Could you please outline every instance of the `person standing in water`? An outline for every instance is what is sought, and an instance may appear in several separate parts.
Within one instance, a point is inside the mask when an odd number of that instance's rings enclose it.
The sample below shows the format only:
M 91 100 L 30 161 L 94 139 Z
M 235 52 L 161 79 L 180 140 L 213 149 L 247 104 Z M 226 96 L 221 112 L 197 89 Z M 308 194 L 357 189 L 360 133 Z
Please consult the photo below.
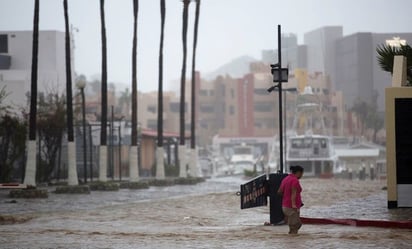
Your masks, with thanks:
M 300 209 L 303 205 L 301 197 L 302 188 L 300 184 L 299 180 L 303 175 L 304 169 L 300 166 L 291 166 L 290 169 L 291 173 L 283 179 L 279 188 L 278 193 L 282 195 L 282 210 L 285 216 L 286 221 L 289 226 L 289 234 L 297 234 L 302 225 L 300 218 Z

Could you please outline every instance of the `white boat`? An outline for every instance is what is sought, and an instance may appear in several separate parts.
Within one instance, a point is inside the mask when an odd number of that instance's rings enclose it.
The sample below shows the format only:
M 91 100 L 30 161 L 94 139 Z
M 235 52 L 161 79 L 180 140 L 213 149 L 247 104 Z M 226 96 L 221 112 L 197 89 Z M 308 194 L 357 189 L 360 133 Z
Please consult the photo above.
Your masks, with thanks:
M 233 174 L 244 174 L 245 171 L 249 171 L 251 172 L 255 170 L 255 166 L 256 160 L 254 159 L 253 148 L 252 146 L 247 146 L 243 144 L 239 146 L 235 146 L 233 149 L 233 154 L 230 160 L 230 166 L 232 175 Z
M 293 128 L 295 131 L 295 135 L 287 137 L 287 144 L 286 167 L 288 168 L 293 165 L 299 165 L 303 167 L 305 172 L 305 176 L 332 177 L 335 171 L 336 163 L 333 146 L 332 136 L 327 135 L 322 113 L 322 108 L 319 99 L 312 91 L 311 86 L 306 86 L 303 93 L 298 96 L 297 101 L 295 117 L 293 124 Z M 305 129 L 304 134 L 297 134 L 298 130 L 297 126 L 299 122 L 304 123 Z M 317 131 L 323 131 L 318 134 L 313 134 L 313 126 L 320 127 Z
M 287 168 L 293 165 L 299 165 L 303 167 L 305 172 L 305 176 L 332 177 L 335 171 L 335 160 L 331 137 L 322 135 L 311 135 L 308 134 L 295 136 L 289 138 L 287 154 Z

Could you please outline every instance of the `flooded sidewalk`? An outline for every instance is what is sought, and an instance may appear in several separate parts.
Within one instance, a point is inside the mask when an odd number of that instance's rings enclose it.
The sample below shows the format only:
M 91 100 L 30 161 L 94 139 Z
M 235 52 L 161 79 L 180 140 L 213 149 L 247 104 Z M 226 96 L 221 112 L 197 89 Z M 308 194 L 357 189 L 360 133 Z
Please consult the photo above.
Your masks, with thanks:
M 243 180 L 236 178 L 218 178 L 193 186 L 158 187 L 147 190 L 122 190 L 118 192 L 93 192 L 89 195 L 60 195 L 50 194 L 49 198 L 36 203 L 40 200 L 19 200 L 14 204 L 4 203 L 9 200 L 1 194 L 0 214 L 31 216 L 25 223 L 0 226 L 0 248 L 190 248 L 410 248 L 412 241 L 412 230 L 404 229 L 389 229 L 366 227 L 356 227 L 332 225 L 304 225 L 299 236 L 287 236 L 288 226 L 263 226 L 264 222 L 269 220 L 269 207 L 240 210 L 240 199 L 235 194 Z M 386 205 L 386 193 L 382 188 L 386 182 L 376 181 L 365 181 L 302 179 L 302 185 L 305 190 L 302 194 L 305 205 L 302 209 L 302 216 L 310 217 L 397 220 L 412 220 L 412 209 L 387 210 Z

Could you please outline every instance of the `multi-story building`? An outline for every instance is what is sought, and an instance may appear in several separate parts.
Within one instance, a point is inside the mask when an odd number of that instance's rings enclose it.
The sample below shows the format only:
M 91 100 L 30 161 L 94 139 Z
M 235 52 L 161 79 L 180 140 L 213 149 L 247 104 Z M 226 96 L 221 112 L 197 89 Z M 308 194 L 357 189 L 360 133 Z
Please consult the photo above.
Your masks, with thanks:
M 327 26 L 305 33 L 304 36 L 304 43 L 307 47 L 307 69 L 309 73 L 317 72 L 321 72 L 326 74 L 330 76 L 333 85 L 336 79 L 335 77 L 336 61 L 337 57 L 335 56 L 336 42 L 339 39 L 343 36 L 343 28 L 340 26 Z
M 5 87 L 6 92 L 10 95 L 6 98 L 6 103 L 13 106 L 24 107 L 27 103 L 27 95 L 30 91 L 31 81 L 32 49 L 32 31 L 0 31 L 0 88 Z M 65 36 L 64 32 L 56 31 L 39 31 L 38 76 L 38 91 L 45 93 L 60 93 L 64 91 L 66 82 L 65 61 Z
M 251 72 L 240 78 L 236 79 L 228 76 L 222 77 L 218 77 L 213 81 L 202 81 L 200 86 L 199 97 L 199 116 L 198 135 L 206 144 L 210 143 L 213 136 L 218 135 L 225 137 L 272 137 L 277 136 L 278 132 L 279 117 L 278 112 L 278 94 L 275 92 L 270 93 L 266 90 L 272 85 L 272 76 L 269 70 L 269 65 L 262 63 L 251 63 Z M 284 88 L 298 88 L 297 92 L 285 91 L 283 95 L 285 121 L 286 130 L 299 129 L 299 127 L 293 127 L 295 117 L 296 99 L 298 93 L 303 91 L 304 86 L 308 85 L 312 87 L 313 91 L 323 108 L 325 124 L 329 134 L 342 135 L 347 132 L 344 128 L 346 120 L 343 109 L 343 100 L 340 93 L 336 93 L 331 90 L 331 83 L 328 77 L 321 73 L 311 74 L 307 74 L 305 70 L 297 70 L 289 75 L 289 82 L 284 85 Z
M 347 108 L 351 108 L 353 104 L 359 99 L 371 103 L 375 95 L 377 98 L 378 111 L 384 111 L 385 105 L 385 88 L 391 85 L 391 77 L 389 73 L 382 70 L 378 64 L 376 48 L 381 45 L 387 44 L 393 46 L 398 46 L 412 42 L 412 33 L 374 33 L 366 32 L 364 33 L 357 33 L 349 35 L 337 40 L 335 48 L 336 64 L 336 81 L 335 83 L 336 89 L 342 91 L 346 102 L 348 104 Z
M 289 34 L 282 34 L 281 38 L 281 42 L 282 50 L 281 48 L 282 61 L 283 67 L 287 66 L 291 70 L 302 68 L 307 68 L 307 45 L 298 45 L 297 38 L 296 34 L 291 33 Z M 278 60 L 278 50 L 262 50 L 262 62 L 269 64 L 274 64 L 274 62 Z

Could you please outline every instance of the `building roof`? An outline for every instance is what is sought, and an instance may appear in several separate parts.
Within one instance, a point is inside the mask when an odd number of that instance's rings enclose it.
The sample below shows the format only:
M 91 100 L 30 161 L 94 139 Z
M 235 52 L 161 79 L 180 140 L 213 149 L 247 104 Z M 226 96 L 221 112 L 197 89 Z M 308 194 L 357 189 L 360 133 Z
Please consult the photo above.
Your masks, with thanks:
M 375 148 L 371 148 L 369 149 L 337 149 L 335 150 L 335 154 L 337 158 L 344 158 L 353 157 L 351 158 L 358 157 L 378 157 L 379 155 L 379 149 Z

